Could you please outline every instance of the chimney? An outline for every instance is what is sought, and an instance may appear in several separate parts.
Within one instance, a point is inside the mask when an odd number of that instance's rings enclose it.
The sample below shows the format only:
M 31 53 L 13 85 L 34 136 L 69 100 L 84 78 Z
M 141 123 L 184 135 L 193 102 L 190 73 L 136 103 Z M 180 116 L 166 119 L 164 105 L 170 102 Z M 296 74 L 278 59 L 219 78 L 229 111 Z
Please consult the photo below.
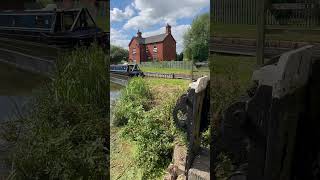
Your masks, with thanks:
M 171 27 L 168 23 L 166 26 L 166 34 L 171 34 Z
M 138 29 L 137 36 L 137 37 L 142 38 L 142 34 Z

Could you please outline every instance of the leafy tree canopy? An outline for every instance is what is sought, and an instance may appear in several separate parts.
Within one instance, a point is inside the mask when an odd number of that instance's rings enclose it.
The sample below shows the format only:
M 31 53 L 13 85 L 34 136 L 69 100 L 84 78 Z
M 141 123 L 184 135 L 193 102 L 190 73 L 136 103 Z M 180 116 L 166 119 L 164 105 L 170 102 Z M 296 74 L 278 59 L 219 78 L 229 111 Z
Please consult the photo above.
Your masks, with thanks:
M 183 61 L 183 52 L 181 52 L 181 53 L 176 55 L 176 61 Z
M 124 60 L 128 60 L 129 52 L 129 51 L 121 47 L 112 45 L 111 44 L 110 57 L 111 64 L 115 64 L 119 63 Z
M 209 13 L 206 13 L 196 17 L 193 21 L 191 25 L 191 28 L 185 33 L 183 38 L 184 40 L 184 59 L 187 60 L 193 60 L 196 62 L 203 61 L 207 61 L 209 49 L 208 50 L 209 31 L 210 33 L 209 28 L 210 23 L 209 18 Z

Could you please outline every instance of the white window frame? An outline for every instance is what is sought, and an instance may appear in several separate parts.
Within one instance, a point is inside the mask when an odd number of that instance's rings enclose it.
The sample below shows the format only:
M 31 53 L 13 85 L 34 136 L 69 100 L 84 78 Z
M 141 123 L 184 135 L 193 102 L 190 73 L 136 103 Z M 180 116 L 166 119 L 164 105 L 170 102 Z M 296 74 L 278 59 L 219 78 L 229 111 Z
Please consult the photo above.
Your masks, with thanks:
M 157 53 L 157 45 L 154 45 L 153 48 L 153 52 Z

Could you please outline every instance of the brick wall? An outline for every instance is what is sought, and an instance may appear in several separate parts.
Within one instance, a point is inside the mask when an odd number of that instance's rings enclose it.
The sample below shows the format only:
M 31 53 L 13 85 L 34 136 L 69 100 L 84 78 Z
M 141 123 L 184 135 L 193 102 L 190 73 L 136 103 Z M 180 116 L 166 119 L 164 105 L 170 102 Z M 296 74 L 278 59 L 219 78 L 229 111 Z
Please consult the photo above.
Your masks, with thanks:
M 165 61 L 172 60 L 176 60 L 176 43 L 171 35 L 170 35 L 166 37 L 163 43 L 163 47 L 164 55 L 163 60 L 167 60 Z
M 160 42 L 151 44 L 143 45 L 139 45 L 136 39 L 133 39 L 129 47 L 129 62 L 133 62 L 133 59 L 136 59 L 136 63 L 153 61 L 154 57 L 154 53 L 153 51 L 155 45 L 157 48 L 157 54 L 156 52 L 157 58 L 156 56 L 157 61 L 168 61 L 175 60 L 176 58 L 176 43 L 172 36 L 170 35 L 168 36 L 167 36 L 163 42 Z M 136 51 L 135 57 L 133 57 L 132 51 L 135 47 Z
M 129 62 L 133 62 L 134 58 L 136 61 L 136 63 L 140 63 L 140 45 L 139 47 L 138 43 L 136 39 L 133 39 L 129 47 Z M 133 54 L 132 52 L 134 51 L 131 51 L 135 48 L 136 49 L 136 53 L 134 57 L 133 58 Z

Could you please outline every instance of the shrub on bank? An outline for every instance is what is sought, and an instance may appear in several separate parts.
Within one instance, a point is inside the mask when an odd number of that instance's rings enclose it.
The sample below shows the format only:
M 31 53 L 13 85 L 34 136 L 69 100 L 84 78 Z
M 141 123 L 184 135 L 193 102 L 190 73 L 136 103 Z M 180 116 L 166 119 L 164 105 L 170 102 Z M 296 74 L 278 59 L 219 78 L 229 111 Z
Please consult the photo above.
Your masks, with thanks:
M 108 113 L 107 109 L 109 105 L 108 92 L 108 88 L 109 84 L 106 57 L 102 49 L 94 45 L 91 47 L 78 49 L 59 57 L 56 71 L 53 80 L 38 92 L 30 104 L 31 110 L 26 117 L 22 117 L 15 121 L 17 127 L 21 127 L 21 131 L 15 132 L 17 136 L 12 154 L 12 159 L 14 167 L 10 177 L 13 179 L 106 179 L 109 175 L 107 170 L 109 162 L 108 161 L 109 128 Z
M 172 159 L 173 143 L 174 138 L 172 121 L 171 114 L 174 103 L 174 98 L 169 98 L 166 102 L 154 108 L 149 111 L 144 111 L 142 118 L 130 118 L 127 124 L 124 128 L 122 134 L 125 137 L 131 140 L 135 143 L 137 147 L 136 158 L 138 165 L 142 170 L 143 179 L 154 179 L 162 174 L 164 169 L 166 168 Z
M 152 107 L 151 102 L 152 98 L 150 88 L 142 78 L 134 78 L 121 93 L 120 97 L 114 108 L 115 109 L 113 122 L 123 127 L 121 132 L 122 136 L 135 144 L 136 148 L 135 157 L 136 165 L 142 172 L 143 179 L 155 179 L 161 175 L 172 159 L 173 143 L 175 131 L 172 122 L 172 110 L 178 96 L 169 95 L 164 102 L 157 106 Z
M 131 79 L 128 84 L 121 92 L 119 99 L 114 106 L 112 116 L 113 114 L 112 120 L 112 124 L 115 126 L 122 126 L 127 124 L 128 120 L 128 119 L 141 118 L 141 111 L 150 109 L 151 105 L 152 97 L 151 93 L 150 88 L 146 82 L 140 77 L 136 77 Z

